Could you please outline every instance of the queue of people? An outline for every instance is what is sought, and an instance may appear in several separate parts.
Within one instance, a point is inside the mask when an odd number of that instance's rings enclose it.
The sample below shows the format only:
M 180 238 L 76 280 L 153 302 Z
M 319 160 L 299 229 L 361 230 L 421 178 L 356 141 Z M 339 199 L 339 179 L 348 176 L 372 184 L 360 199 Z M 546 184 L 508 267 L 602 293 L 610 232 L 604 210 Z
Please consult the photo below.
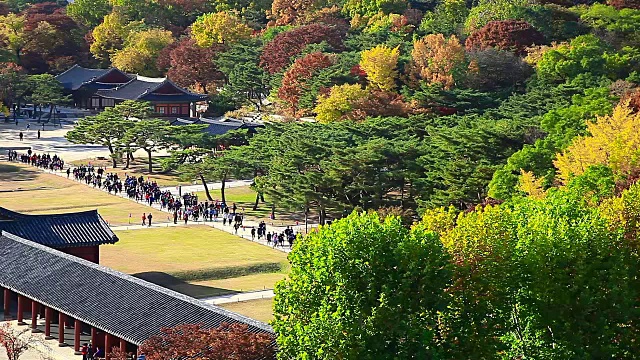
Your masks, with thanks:
M 215 222 L 222 221 L 223 226 L 232 226 L 236 235 L 241 227 L 245 231 L 244 220 L 244 209 L 239 210 L 235 202 L 230 206 L 218 200 L 212 201 L 199 202 L 197 194 L 189 193 L 179 196 L 174 196 L 170 190 L 161 190 L 156 181 L 145 180 L 143 176 L 136 177 L 125 174 L 124 180 L 116 173 L 107 173 L 105 168 L 89 164 L 66 169 L 67 179 L 72 176 L 75 180 L 117 195 L 123 192 L 131 199 L 150 205 L 159 204 L 160 208 L 173 214 L 173 222 L 184 221 L 185 225 L 192 221 L 197 222 L 201 220 Z M 38 167 L 55 171 L 64 170 L 64 161 L 56 155 L 35 154 L 30 150 L 25 154 L 19 154 L 11 149 L 8 154 L 10 161 L 18 161 Z M 267 232 L 267 224 L 263 221 L 256 227 L 251 227 L 251 240 L 266 238 L 267 245 L 285 247 L 285 241 L 291 248 L 299 232 L 295 232 L 289 225 L 283 232 Z M 143 213 L 141 220 L 143 226 L 151 226 L 153 217 L 152 213 Z

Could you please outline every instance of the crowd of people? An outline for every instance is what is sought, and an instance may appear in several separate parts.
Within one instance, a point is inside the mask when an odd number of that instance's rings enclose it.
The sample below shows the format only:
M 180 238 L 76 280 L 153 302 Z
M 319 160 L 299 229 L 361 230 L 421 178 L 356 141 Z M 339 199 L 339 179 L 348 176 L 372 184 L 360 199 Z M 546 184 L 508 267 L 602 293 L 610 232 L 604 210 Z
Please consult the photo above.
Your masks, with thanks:
M 183 220 L 185 225 L 192 221 L 216 222 L 221 221 L 223 226 L 232 226 L 236 235 L 240 229 L 245 230 L 244 222 L 244 208 L 239 209 L 235 203 L 230 206 L 223 202 L 217 200 L 200 202 L 197 195 L 193 193 L 187 193 L 177 197 L 169 190 L 162 190 L 156 182 L 141 176 L 136 177 L 125 174 L 123 179 L 116 173 L 109 173 L 105 168 L 88 164 L 66 169 L 67 179 L 73 176 L 75 180 L 116 195 L 124 192 L 128 198 L 139 202 L 143 202 L 151 206 L 158 204 L 161 209 L 172 213 L 174 225 Z M 65 163 L 60 157 L 33 153 L 29 149 L 26 154 L 19 154 L 11 149 L 8 154 L 10 161 L 17 161 L 53 171 L 63 171 Z M 283 232 L 267 232 L 266 224 L 263 220 L 256 228 L 251 226 L 251 234 L 252 240 L 266 239 L 267 244 L 274 247 L 280 246 L 285 248 L 285 241 L 291 248 L 297 235 L 289 225 Z M 142 226 L 151 226 L 153 215 L 145 212 L 142 216 Z
M 10 161 L 17 161 L 37 167 L 54 171 L 58 171 L 64 169 L 64 162 L 61 158 L 56 155 L 52 156 L 49 154 L 37 154 L 33 152 L 30 148 L 25 154 L 19 154 L 13 150 L 9 150 L 8 155 Z

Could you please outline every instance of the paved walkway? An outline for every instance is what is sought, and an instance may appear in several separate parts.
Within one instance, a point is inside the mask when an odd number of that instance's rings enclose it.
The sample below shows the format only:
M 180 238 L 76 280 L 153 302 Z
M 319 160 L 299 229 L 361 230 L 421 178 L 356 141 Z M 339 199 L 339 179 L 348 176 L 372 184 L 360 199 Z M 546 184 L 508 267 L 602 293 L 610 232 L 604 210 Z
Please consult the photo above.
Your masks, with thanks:
M 199 300 L 209 304 L 215 305 L 247 301 L 273 298 L 275 295 L 273 290 L 263 290 L 265 291 L 244 292 L 246 293 L 223 295 L 214 297 L 206 298 L 199 299 Z
M 57 336 L 55 340 L 45 340 L 44 333 L 41 332 L 33 334 L 33 338 L 37 340 L 34 345 L 34 349 L 28 350 L 19 360 L 76 360 L 81 359 L 81 356 L 74 355 L 73 346 L 59 347 L 57 341 Z M 16 321 L 7 322 L 12 326 L 21 330 L 28 328 L 28 326 L 18 326 Z M 3 348 L 0 348 L 0 360 L 6 360 L 8 359 Z M 52 335 L 57 332 L 57 325 L 52 324 Z M 43 321 L 38 321 L 39 328 L 44 328 Z M 69 332 L 65 330 L 65 339 L 69 339 Z M 0 325 L 6 323 L 5 321 L 0 321 Z M 31 332 L 27 332 L 26 336 L 31 335 Z

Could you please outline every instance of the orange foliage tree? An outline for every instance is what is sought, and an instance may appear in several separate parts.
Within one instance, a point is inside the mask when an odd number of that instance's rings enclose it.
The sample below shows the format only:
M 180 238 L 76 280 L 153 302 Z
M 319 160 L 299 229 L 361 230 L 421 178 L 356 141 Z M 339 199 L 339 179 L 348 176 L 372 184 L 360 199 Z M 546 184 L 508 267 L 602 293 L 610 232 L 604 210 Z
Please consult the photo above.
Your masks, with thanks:
M 139 351 L 145 354 L 148 360 L 206 359 L 211 360 L 226 360 L 230 359 L 239 360 L 267 360 L 275 358 L 273 345 L 274 341 L 272 336 L 264 333 L 258 334 L 249 332 L 246 325 L 224 323 L 219 328 L 211 329 L 206 329 L 196 324 L 186 324 L 171 328 L 162 329 L 162 334 L 150 338 L 142 344 Z
M 299 106 L 299 102 L 301 97 L 308 89 L 306 85 L 307 81 L 312 78 L 315 72 L 320 69 L 328 67 L 333 63 L 331 58 L 325 54 L 319 52 L 315 52 L 298 59 L 294 63 L 289 70 L 286 71 L 283 77 L 282 84 L 278 91 L 278 97 L 285 106 L 285 112 L 290 115 L 295 117 L 303 115 Z
M 431 84 L 438 83 L 442 84 L 445 89 L 449 89 L 455 86 L 457 79 L 466 67 L 465 51 L 457 37 L 453 35 L 447 39 L 441 34 L 431 34 L 415 42 L 412 54 L 411 73 L 413 80 L 424 80 Z

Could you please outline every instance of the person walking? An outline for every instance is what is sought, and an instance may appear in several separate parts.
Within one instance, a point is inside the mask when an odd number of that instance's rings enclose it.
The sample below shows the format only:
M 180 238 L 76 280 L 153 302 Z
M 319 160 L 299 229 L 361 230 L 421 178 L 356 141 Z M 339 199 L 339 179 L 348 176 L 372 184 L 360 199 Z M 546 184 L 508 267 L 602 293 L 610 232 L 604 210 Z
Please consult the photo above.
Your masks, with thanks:
M 146 213 L 143 213 L 142 218 L 142 226 L 145 226 L 146 225 L 146 221 L 147 217 L 146 218 Z
M 20 141 L 23 141 L 23 138 L 24 136 L 22 132 L 21 133 L 20 131 L 19 136 Z
M 173 220 L 174 224 L 177 224 L 178 215 L 177 211 L 174 211 L 173 216 Z
M 256 230 L 257 229 L 253 228 L 251 230 L 252 241 L 255 241 Z
M 152 219 L 153 217 L 151 213 L 150 212 L 147 216 L 148 222 L 148 227 L 151 227 L 152 223 Z
M 67 178 L 71 177 L 70 176 L 71 171 L 69 167 L 66 172 L 67 174 Z
M 41 138 L 41 134 L 39 129 L 37 132 L 37 139 L 40 139 Z
M 82 345 L 81 351 L 82 357 L 83 360 L 88 360 L 88 343 L 85 343 L 83 347 Z

